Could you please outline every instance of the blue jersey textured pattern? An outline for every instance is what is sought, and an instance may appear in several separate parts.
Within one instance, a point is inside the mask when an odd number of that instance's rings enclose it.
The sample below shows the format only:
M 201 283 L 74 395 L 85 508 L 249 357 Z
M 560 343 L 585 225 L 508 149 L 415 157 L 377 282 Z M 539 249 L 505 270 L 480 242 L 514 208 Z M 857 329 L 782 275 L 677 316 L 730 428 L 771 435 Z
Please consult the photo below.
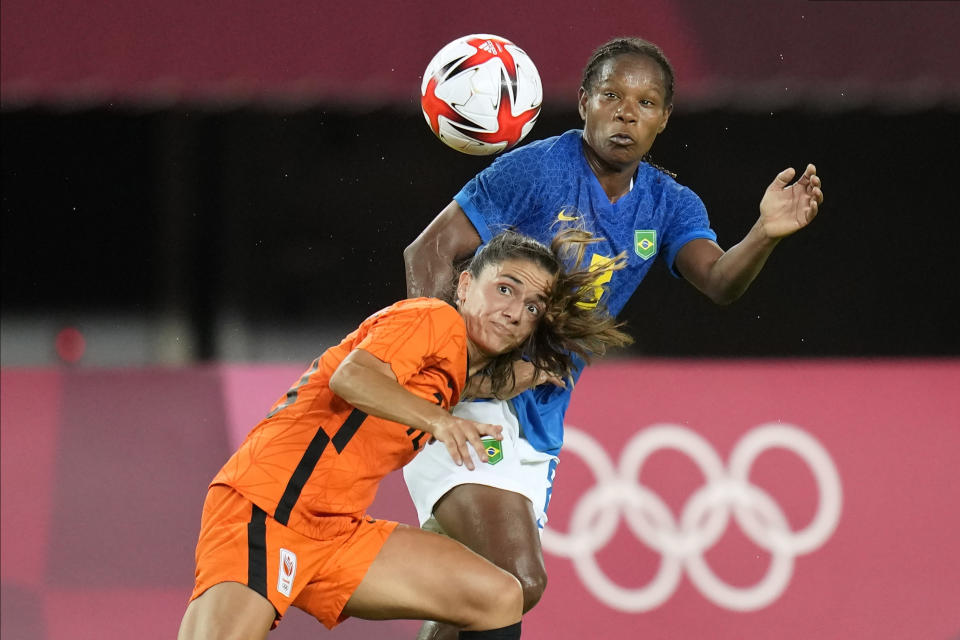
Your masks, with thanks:
M 674 258 L 683 245 L 696 238 L 716 239 L 702 201 L 694 192 L 646 163 L 640 164 L 632 190 L 611 204 L 582 152 L 582 130 L 571 130 L 559 136 L 533 142 L 501 156 L 464 186 L 455 197 L 485 243 L 503 229 L 512 228 L 548 244 L 565 225 L 581 227 L 604 239 L 591 247 L 593 254 L 609 258 L 627 251 L 628 265 L 604 284 L 600 303 L 617 315 L 646 275 L 656 257 L 662 254 L 674 276 Z M 543 385 L 518 396 L 513 400 L 525 437 L 538 450 L 554 454 L 559 452 L 563 438 L 563 420 L 572 390 Z M 638 233 L 654 245 L 637 249 Z

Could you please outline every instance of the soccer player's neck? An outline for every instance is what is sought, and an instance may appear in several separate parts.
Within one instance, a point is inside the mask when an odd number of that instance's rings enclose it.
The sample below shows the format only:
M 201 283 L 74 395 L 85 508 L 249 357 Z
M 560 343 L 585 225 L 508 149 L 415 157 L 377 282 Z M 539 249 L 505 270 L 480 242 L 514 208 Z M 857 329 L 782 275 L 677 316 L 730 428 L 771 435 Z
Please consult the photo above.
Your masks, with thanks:
M 481 350 L 473 341 L 468 338 L 467 343 L 468 367 L 468 377 L 480 372 L 489 364 L 492 358 Z
M 633 177 L 637 168 L 634 166 L 629 172 L 617 173 L 610 173 L 603 175 L 597 175 L 597 179 L 611 203 L 615 203 L 632 189 L 633 185 Z
M 611 203 L 615 202 L 631 190 L 639 163 L 635 162 L 624 165 L 606 161 L 593 151 L 588 144 L 583 143 L 583 153 L 588 165 L 594 174 Z

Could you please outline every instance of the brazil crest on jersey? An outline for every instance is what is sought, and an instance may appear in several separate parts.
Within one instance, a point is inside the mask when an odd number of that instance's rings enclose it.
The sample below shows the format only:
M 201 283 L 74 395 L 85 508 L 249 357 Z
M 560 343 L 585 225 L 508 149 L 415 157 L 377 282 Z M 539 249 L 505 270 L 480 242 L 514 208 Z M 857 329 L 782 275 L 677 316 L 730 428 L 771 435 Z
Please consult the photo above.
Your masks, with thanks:
M 663 257 L 674 276 L 674 260 L 681 246 L 696 238 L 716 239 L 702 201 L 692 190 L 679 184 L 669 176 L 645 163 L 640 164 L 632 190 L 612 204 L 587 162 L 582 149 L 582 130 L 571 130 L 559 136 L 533 142 L 501 156 L 464 186 L 455 197 L 485 243 L 503 229 L 512 228 L 549 245 L 556 233 L 566 226 L 575 226 L 590 231 L 604 240 L 591 246 L 590 265 L 627 251 L 628 266 L 595 283 L 599 300 L 614 315 L 619 313 L 645 276 L 658 255 Z M 570 390 L 545 385 L 516 397 L 513 401 L 525 436 L 536 449 L 553 454 L 559 452 L 563 437 L 563 417 L 569 402 Z

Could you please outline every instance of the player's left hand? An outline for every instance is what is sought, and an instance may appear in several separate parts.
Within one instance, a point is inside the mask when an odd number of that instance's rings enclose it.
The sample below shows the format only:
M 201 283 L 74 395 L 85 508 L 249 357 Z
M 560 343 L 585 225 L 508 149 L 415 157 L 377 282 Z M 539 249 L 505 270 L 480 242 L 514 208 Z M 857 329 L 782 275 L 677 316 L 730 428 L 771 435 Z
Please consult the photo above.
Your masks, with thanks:
M 808 164 L 802 176 L 795 183 L 789 184 L 796 172 L 792 167 L 780 172 L 766 190 L 760 204 L 760 223 L 768 238 L 781 238 L 791 234 L 808 225 L 816 216 L 824 198 L 819 177 L 813 164 Z

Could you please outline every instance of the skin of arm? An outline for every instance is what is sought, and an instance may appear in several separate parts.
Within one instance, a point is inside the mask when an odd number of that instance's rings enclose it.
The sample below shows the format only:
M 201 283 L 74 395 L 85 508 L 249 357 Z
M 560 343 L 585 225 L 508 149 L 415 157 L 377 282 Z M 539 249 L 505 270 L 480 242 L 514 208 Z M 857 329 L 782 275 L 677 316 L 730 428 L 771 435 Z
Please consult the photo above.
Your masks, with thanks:
M 793 185 L 788 184 L 796 172 L 791 167 L 781 172 L 768 187 L 760 204 L 760 216 L 743 240 L 725 252 L 712 240 L 696 239 L 686 244 L 677 254 L 675 265 L 679 273 L 689 282 L 716 303 L 726 305 L 736 300 L 744 293 L 763 267 L 767 259 L 781 239 L 808 225 L 818 213 L 819 206 L 823 201 L 820 178 L 816 174 L 813 164 L 807 166 L 803 176 Z
M 403 252 L 406 274 L 407 294 L 410 298 L 425 296 L 438 297 L 445 294 L 454 277 L 454 264 L 465 257 L 472 255 L 481 243 L 481 238 L 459 205 L 453 200 Z
M 456 417 L 441 407 L 410 392 L 399 383 L 390 365 L 362 349 L 354 349 L 340 364 L 330 378 L 329 387 L 338 396 L 356 408 L 368 414 L 412 427 L 427 432 L 435 439 L 444 443 L 456 465 L 465 464 L 470 470 L 475 469 L 467 447 L 471 445 L 482 462 L 487 462 L 487 455 L 481 441 L 484 436 L 502 439 L 502 426 L 484 424 Z

